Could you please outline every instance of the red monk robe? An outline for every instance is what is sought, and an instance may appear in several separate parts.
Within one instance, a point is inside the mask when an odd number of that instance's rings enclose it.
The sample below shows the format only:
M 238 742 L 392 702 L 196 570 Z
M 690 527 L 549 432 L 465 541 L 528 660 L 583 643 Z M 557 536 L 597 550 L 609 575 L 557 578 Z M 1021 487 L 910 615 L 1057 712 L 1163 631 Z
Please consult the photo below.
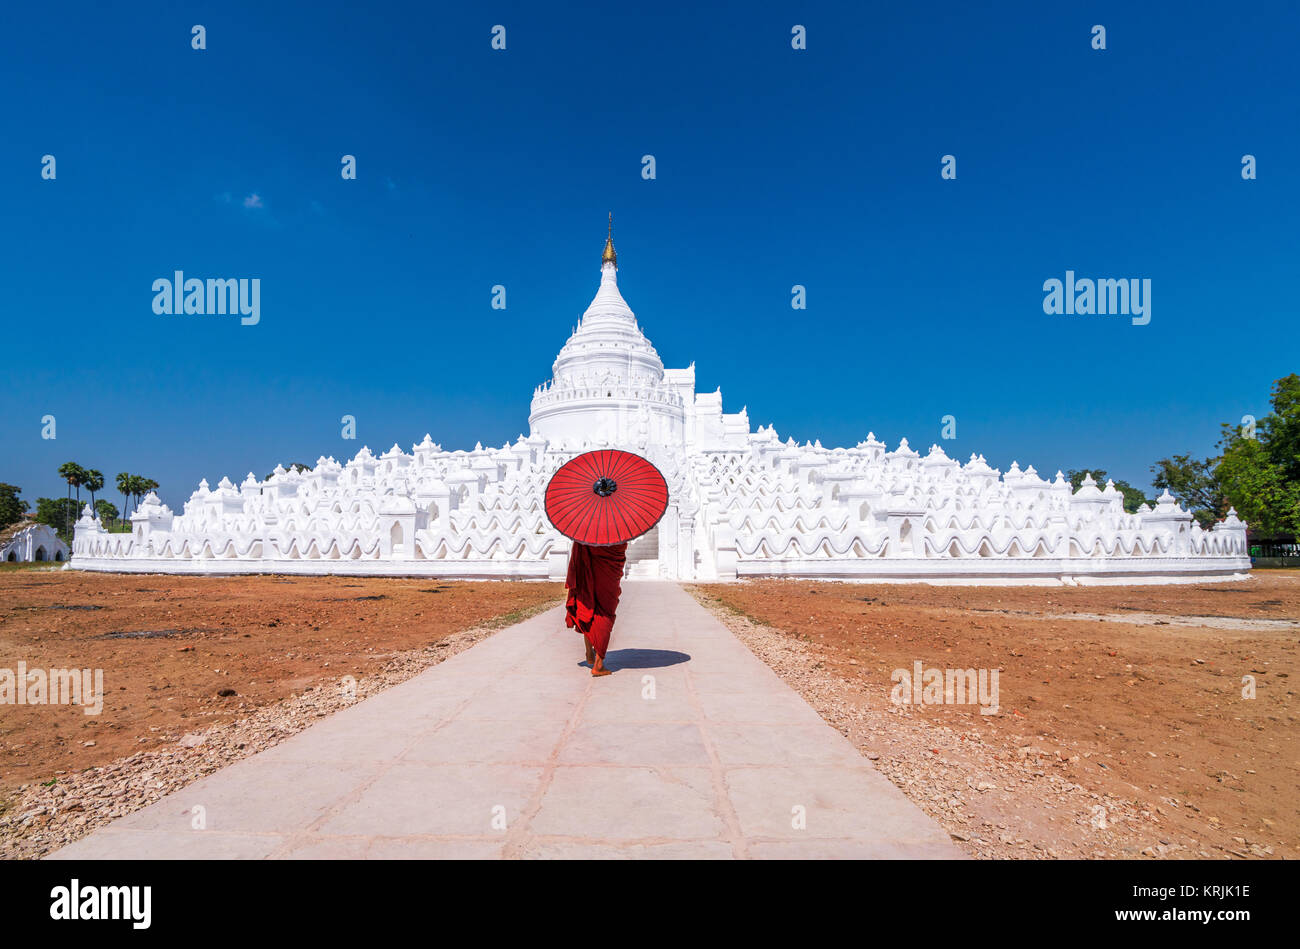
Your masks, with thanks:
M 570 555 L 566 585 L 569 591 L 566 601 L 566 624 L 583 634 L 602 662 L 606 653 L 619 599 L 627 544 L 607 546 L 589 546 L 575 541 Z

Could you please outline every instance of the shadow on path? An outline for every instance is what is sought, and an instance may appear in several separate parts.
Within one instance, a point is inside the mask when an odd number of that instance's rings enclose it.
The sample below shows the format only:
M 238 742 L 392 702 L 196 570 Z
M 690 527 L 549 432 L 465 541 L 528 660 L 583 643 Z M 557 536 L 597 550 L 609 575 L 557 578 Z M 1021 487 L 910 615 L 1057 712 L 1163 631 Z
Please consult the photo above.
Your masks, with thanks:
M 692 656 L 679 651 L 655 649 L 620 649 L 608 651 L 605 658 L 606 666 L 612 671 L 623 669 L 649 669 L 666 667 L 690 661 Z

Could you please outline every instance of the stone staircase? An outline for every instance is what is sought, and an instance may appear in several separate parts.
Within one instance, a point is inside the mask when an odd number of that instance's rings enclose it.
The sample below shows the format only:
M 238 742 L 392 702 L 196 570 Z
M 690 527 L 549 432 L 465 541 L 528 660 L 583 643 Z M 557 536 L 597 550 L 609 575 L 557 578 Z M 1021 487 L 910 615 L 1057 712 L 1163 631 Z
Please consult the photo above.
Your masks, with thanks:
M 658 558 L 634 561 L 625 567 L 625 579 L 633 580 L 638 579 L 660 579 Z
M 659 550 L 659 542 L 658 525 L 628 544 L 627 557 L 624 573 L 625 579 L 656 579 L 660 577 L 658 556 Z

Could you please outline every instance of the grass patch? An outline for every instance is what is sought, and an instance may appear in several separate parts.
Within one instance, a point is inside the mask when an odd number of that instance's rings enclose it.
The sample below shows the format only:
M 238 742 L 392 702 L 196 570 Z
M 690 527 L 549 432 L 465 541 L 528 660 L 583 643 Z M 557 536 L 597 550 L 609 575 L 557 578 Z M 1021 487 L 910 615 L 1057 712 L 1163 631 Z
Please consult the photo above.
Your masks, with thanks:
M 484 629 L 498 630 L 505 627 L 513 625 L 547 610 L 558 604 L 555 600 L 536 604 L 494 617 L 481 624 Z

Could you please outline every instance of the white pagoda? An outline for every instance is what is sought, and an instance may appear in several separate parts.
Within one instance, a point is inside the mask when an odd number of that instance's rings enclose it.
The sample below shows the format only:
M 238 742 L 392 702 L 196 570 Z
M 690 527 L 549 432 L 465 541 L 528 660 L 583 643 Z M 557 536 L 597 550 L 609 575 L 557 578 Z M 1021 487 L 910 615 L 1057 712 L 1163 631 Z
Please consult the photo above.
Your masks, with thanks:
M 76 525 L 72 567 L 117 572 L 350 574 L 468 578 L 564 578 L 570 543 L 549 524 L 543 509 L 544 486 L 558 467 L 582 451 L 613 446 L 643 454 L 661 469 L 669 485 L 669 509 L 657 527 L 628 546 L 628 576 L 706 581 L 771 576 L 853 580 L 1028 584 L 1145 583 L 1234 578 L 1249 570 L 1245 526 L 1234 513 L 1206 531 L 1167 493 L 1130 515 L 1113 483 L 1101 490 L 1090 477 L 1075 492 L 1058 471 L 1051 482 L 1015 463 L 1003 474 L 974 454 L 963 464 L 934 444 L 923 457 L 904 440 L 891 452 L 872 435 L 848 449 L 782 440 L 771 426 L 751 429 L 746 412 L 723 413 L 721 392 L 696 393 L 694 367 L 666 369 L 618 288 L 616 255 L 611 234 L 604 247 L 598 292 L 552 365 L 552 379 L 533 392 L 528 435 L 496 448 L 446 451 L 427 435 L 407 453 L 396 445 L 378 457 L 365 447 L 345 464 L 323 456 L 310 471 L 276 470 L 267 480 L 202 482 L 177 516 L 151 492 L 132 517 L 131 534 L 108 533 L 88 507 Z

